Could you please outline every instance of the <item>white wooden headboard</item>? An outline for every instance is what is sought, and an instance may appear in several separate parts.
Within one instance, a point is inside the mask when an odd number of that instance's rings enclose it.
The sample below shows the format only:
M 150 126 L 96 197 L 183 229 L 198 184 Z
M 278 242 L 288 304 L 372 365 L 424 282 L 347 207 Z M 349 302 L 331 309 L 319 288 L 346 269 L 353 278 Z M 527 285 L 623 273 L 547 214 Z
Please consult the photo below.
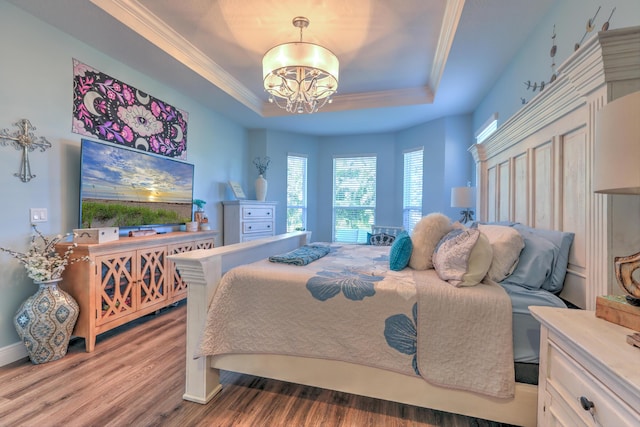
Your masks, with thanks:
M 562 297 L 580 307 L 594 310 L 596 296 L 619 292 L 612 269 L 613 256 L 638 252 L 640 237 L 640 197 L 610 196 L 593 193 L 591 186 L 593 159 L 595 113 L 607 103 L 621 96 L 640 90 L 640 26 L 598 33 L 556 69 L 559 76 L 481 144 L 474 145 L 469 149 L 476 163 L 477 184 L 479 193 L 477 210 L 479 221 L 514 221 L 538 228 L 575 232 Z M 619 213 L 630 209 L 635 214 L 623 215 Z

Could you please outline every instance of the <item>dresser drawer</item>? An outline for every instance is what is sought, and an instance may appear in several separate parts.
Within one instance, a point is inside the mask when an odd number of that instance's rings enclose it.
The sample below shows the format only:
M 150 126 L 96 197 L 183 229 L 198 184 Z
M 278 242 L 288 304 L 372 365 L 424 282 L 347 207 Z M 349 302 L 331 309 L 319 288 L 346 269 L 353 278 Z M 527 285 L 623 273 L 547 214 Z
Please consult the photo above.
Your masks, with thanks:
M 242 208 L 242 218 L 246 220 L 249 219 L 265 219 L 274 217 L 274 208 L 269 206 L 265 207 L 258 207 L 248 206 Z
M 273 228 L 273 221 L 254 221 L 250 222 L 243 222 L 243 234 L 258 233 L 265 233 L 272 232 Z
M 245 234 L 241 236 L 241 242 L 253 241 L 256 240 L 273 236 L 273 234 L 271 233 L 253 233 L 249 234 Z
M 567 409 L 588 426 L 637 426 L 637 413 L 592 375 L 582 366 L 561 349 L 554 342 L 550 342 L 548 349 L 548 359 L 546 385 L 547 390 L 551 397 L 551 408 L 546 409 L 553 411 L 554 404 L 561 407 L 555 408 L 563 412 Z M 581 397 L 588 404 L 592 403 L 594 407 L 591 411 L 584 409 L 581 402 Z M 568 407 L 561 409 L 562 405 Z

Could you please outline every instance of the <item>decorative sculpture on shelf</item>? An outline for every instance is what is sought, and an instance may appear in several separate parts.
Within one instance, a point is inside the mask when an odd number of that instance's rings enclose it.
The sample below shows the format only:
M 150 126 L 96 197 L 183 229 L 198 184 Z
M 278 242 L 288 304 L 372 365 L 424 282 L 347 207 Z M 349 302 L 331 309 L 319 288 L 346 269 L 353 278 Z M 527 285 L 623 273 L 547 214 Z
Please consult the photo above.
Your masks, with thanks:
M 37 129 L 32 125 L 28 119 L 22 119 L 13 124 L 19 129 L 11 134 L 8 129 L 4 129 L 0 135 L 0 144 L 5 145 L 12 144 L 18 150 L 22 150 L 22 159 L 19 172 L 13 175 L 20 178 L 23 182 L 28 182 L 37 175 L 31 174 L 28 152 L 38 149 L 42 152 L 51 147 L 51 143 L 47 141 L 44 137 L 40 137 L 36 138 L 33 132 Z
M 579 42 L 574 45 L 574 51 L 577 51 L 581 45 L 588 33 L 590 33 L 595 27 L 595 20 L 601 8 L 600 5 L 592 18 L 587 20 L 585 33 Z M 610 25 L 610 21 L 616 9 L 614 6 L 607 20 L 603 24 L 600 31 L 607 31 Z
M 551 63 L 551 67 L 552 73 L 548 83 L 543 81 L 538 84 L 537 82 L 526 81 L 524 84 L 528 90 L 532 90 L 534 92 L 537 90 L 542 91 L 546 85 L 551 83 L 555 81 L 557 77 L 555 70 L 555 58 L 557 51 L 556 39 L 555 24 L 553 28 L 553 33 L 551 37 L 552 41 L 552 46 L 550 50 Z M 523 98 L 521 98 L 522 104 L 526 104 L 526 100 Z
M 556 34 L 556 29 L 554 24 L 553 31 L 551 38 L 552 40 L 552 46 L 550 52 L 552 73 L 548 82 L 543 81 L 537 82 L 529 80 L 525 81 L 524 84 L 527 90 L 534 92 L 538 91 L 542 92 L 547 85 L 552 83 L 556 80 L 558 76 L 555 70 L 556 65 L 555 61 L 555 57 L 557 53 Z M 588 34 L 594 30 L 595 26 L 595 20 L 601 8 L 599 6 L 593 17 L 587 20 L 585 32 L 579 42 L 575 43 L 574 47 L 574 51 L 577 51 Z M 611 19 L 616 9 L 614 6 L 607 20 L 603 24 L 600 31 L 607 31 L 609 28 Z M 521 102 L 524 106 L 527 102 L 525 98 L 520 97 Z
M 581 45 L 588 33 L 590 33 L 594 28 L 594 22 L 601 8 L 601 6 L 599 6 L 595 13 L 593 17 L 587 20 L 585 32 L 580 41 L 575 44 L 574 47 L 574 51 L 577 51 Z

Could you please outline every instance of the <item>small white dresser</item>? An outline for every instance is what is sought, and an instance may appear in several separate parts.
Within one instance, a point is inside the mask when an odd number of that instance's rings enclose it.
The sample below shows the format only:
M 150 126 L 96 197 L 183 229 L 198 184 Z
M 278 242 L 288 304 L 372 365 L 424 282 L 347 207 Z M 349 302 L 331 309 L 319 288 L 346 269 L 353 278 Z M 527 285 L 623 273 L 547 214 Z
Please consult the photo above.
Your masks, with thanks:
M 250 200 L 236 200 L 234 201 L 223 201 L 224 217 L 224 245 L 248 241 L 275 235 L 275 224 L 276 202 L 267 201 L 263 202 Z
M 629 345 L 625 338 L 634 331 L 596 317 L 594 311 L 575 310 L 546 307 L 530 307 L 530 311 L 541 323 L 540 367 L 538 397 L 538 426 L 601 426 L 605 427 L 640 426 L 640 348 Z

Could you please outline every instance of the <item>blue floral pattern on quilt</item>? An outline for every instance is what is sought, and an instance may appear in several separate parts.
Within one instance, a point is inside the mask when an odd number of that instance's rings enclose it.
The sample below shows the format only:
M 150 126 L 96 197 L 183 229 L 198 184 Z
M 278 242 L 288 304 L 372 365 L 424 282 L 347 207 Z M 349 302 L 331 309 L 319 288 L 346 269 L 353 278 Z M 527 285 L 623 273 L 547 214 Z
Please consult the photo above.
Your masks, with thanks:
M 314 298 L 323 301 L 330 299 L 342 292 L 346 298 L 355 301 L 363 300 L 366 297 L 370 297 L 375 295 L 374 283 L 383 280 L 384 276 L 367 275 L 347 269 L 340 271 L 332 271 L 322 270 L 317 273 L 307 281 L 306 286 Z
M 384 336 L 388 345 L 403 354 L 412 355 L 412 366 L 416 374 L 420 375 L 417 363 L 417 303 L 413 305 L 412 312 L 413 320 L 404 314 L 399 314 L 391 316 L 385 320 Z

